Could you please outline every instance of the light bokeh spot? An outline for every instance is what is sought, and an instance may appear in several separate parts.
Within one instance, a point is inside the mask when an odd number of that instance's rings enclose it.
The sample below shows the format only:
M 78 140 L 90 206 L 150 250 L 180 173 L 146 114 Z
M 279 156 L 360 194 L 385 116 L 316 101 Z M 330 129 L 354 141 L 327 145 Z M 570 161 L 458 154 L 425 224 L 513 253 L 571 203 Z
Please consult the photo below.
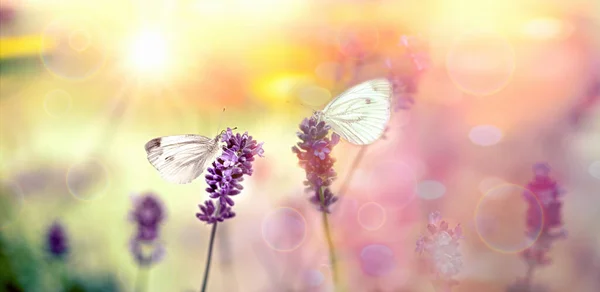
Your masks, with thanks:
M 46 69 L 54 75 L 65 79 L 74 80 L 83 80 L 92 76 L 96 73 L 103 67 L 106 61 L 106 50 L 102 45 L 99 29 L 92 25 L 92 23 L 82 18 L 73 17 L 65 18 L 56 19 L 48 24 L 42 31 L 42 42 L 41 59 Z
M 446 193 L 446 187 L 441 182 L 434 180 L 425 180 L 418 183 L 417 188 L 417 194 L 420 198 L 428 200 L 432 200 L 440 198 Z
M 476 230 L 480 238 L 487 246 L 493 250 L 504 253 L 517 253 L 527 248 L 533 244 L 539 235 L 540 226 L 536 226 L 537 234 L 532 238 L 526 235 L 527 225 L 526 226 L 528 204 L 525 200 L 523 194 L 533 195 L 530 191 L 520 186 L 512 184 L 503 184 L 490 190 L 481 197 L 475 211 L 475 224 Z M 543 222 L 541 207 L 538 202 L 539 213 L 540 218 L 534 218 L 539 222 Z
M 306 284 L 310 287 L 318 287 L 324 282 L 325 278 L 325 277 L 321 271 L 313 269 L 311 269 L 305 272 L 305 276 Z
M 380 277 L 385 276 L 391 273 L 396 267 L 395 262 L 395 256 L 393 251 L 387 246 L 380 244 L 371 244 L 363 248 L 360 254 L 360 262 L 362 271 L 367 275 L 375 277 Z
M 595 178 L 600 180 L 600 160 L 599 160 L 592 162 L 589 167 L 588 170 L 591 176 Z
M 282 252 L 289 252 L 298 248 L 304 241 L 307 232 L 306 221 L 302 214 L 292 208 L 286 207 L 280 207 L 268 213 L 264 218 L 262 224 L 262 235 L 265 242 L 268 246 L 274 250 Z
M 357 218 L 359 223 L 364 229 L 372 231 L 376 230 L 382 227 L 386 220 L 386 212 L 384 208 L 379 204 L 375 202 L 369 202 L 364 204 L 360 207 L 358 211 Z
M 469 138 L 471 142 L 479 146 L 491 146 L 496 144 L 500 142 L 503 137 L 502 131 L 498 128 L 494 126 L 490 125 L 479 125 L 481 126 L 476 126 L 471 129 L 469 133 Z
M 460 36 L 453 45 L 447 55 L 446 60 L 447 69 L 449 77 L 458 88 L 464 92 L 475 95 L 481 96 L 490 95 L 499 91 L 508 84 L 515 69 L 515 56 L 511 45 L 504 39 L 498 35 L 490 33 L 472 33 Z

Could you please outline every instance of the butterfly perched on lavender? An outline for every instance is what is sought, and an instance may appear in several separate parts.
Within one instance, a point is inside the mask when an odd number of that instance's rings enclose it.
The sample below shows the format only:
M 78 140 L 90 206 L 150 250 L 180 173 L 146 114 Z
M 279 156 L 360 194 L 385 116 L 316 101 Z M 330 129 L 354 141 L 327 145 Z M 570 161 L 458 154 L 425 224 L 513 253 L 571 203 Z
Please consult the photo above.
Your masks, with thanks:
M 148 160 L 159 172 L 162 178 L 169 182 L 180 184 L 184 184 L 189 183 L 200 176 L 209 163 L 215 160 L 219 154 L 219 144 L 223 131 L 214 138 L 211 138 L 199 135 L 189 134 L 185 135 L 167 136 L 152 139 L 145 144 L 145 148 Z

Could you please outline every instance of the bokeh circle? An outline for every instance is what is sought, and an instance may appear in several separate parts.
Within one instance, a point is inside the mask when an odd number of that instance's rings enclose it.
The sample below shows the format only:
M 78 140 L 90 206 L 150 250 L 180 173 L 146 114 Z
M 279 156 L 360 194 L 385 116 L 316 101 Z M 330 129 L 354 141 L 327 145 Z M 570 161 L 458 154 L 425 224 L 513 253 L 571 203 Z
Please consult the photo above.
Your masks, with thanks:
M 531 246 L 537 239 L 541 232 L 541 226 L 533 226 L 534 234 L 528 236 L 527 215 L 528 208 L 535 208 L 534 213 L 540 218 L 531 218 L 543 225 L 543 209 L 539 201 L 535 200 L 536 206 L 529 206 L 524 196 L 526 195 L 535 198 L 534 194 L 525 188 L 514 184 L 502 184 L 491 189 L 482 196 L 479 201 L 475 211 L 475 228 L 481 240 L 491 249 L 503 253 L 517 253 Z
M 23 192 L 21 188 L 16 182 L 10 181 L 2 181 L 0 184 L 0 230 L 1 230 L 13 223 L 16 219 L 17 220 L 23 208 L 24 200 L 24 196 Z
M 42 33 L 42 48 L 40 52 L 41 59 L 46 69 L 55 76 L 70 80 L 83 80 L 92 76 L 100 70 L 104 65 L 106 61 L 106 51 L 102 44 L 103 43 L 100 29 L 95 26 L 89 21 L 82 18 L 65 18 L 56 19 L 48 24 L 44 29 Z
M 387 246 L 380 244 L 373 244 L 365 246 L 361 251 L 360 256 L 360 263 L 362 271 L 367 275 L 375 277 L 380 277 L 385 276 L 391 273 L 396 267 L 395 262 L 395 256 L 393 251 Z
M 104 195 L 107 191 L 110 183 L 109 176 L 107 169 L 99 160 L 89 158 L 78 162 L 71 165 L 67 171 L 66 178 L 66 183 L 70 193 L 78 200 L 89 201 L 95 200 Z
M 491 125 L 479 125 L 481 126 L 476 126 L 471 129 L 469 133 L 469 138 L 473 144 L 480 146 L 491 146 L 496 144 L 500 142 L 503 137 L 502 131 L 496 127 Z
M 481 96 L 490 95 L 499 91 L 505 87 L 509 82 L 515 69 L 515 55 L 512 46 L 507 40 L 496 34 L 477 32 L 462 35 L 455 41 L 447 55 L 446 62 L 449 77 L 458 88 L 467 93 Z
M 266 214 L 262 222 L 262 237 L 266 244 L 272 249 L 281 252 L 290 252 L 298 248 L 304 241 L 307 231 L 307 225 L 304 216 L 295 209 L 287 207 L 280 207 Z
M 383 226 L 386 220 L 386 212 L 384 208 L 379 204 L 375 202 L 369 202 L 362 205 L 358 210 L 357 219 L 359 223 L 364 229 L 372 231 L 377 230 Z
M 47 114 L 52 117 L 57 118 L 62 117 L 70 111 L 72 106 L 72 99 L 71 95 L 67 92 L 58 88 L 47 93 L 44 98 L 44 109 Z
M 308 286 L 314 288 L 314 287 L 318 287 L 324 283 L 325 277 L 323 273 L 319 270 L 314 269 L 310 269 L 305 272 L 305 281 Z
M 441 182 L 434 180 L 424 180 L 419 182 L 417 186 L 417 195 L 421 198 L 427 200 L 432 200 L 440 198 L 446 193 L 446 187 Z

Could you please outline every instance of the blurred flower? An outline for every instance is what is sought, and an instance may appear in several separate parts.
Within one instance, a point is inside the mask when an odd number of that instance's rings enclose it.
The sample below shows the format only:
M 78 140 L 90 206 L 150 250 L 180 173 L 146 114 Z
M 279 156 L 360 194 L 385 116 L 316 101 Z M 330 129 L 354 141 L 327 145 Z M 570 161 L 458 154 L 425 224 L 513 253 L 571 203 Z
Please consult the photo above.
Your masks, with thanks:
M 150 193 L 146 193 L 140 197 L 134 197 L 134 208 L 130 215 L 130 219 L 135 221 L 140 226 L 151 228 L 155 228 L 163 219 L 164 215 L 162 203 L 159 200 L 154 194 Z
M 440 213 L 438 211 L 429 214 L 429 222 L 427 226 L 429 234 L 420 236 L 416 243 L 416 253 L 423 254 L 427 257 L 427 263 L 436 280 L 437 285 L 442 285 L 448 289 L 452 286 L 459 282 L 451 278 L 458 274 L 462 267 L 461 255 L 458 249 L 459 245 L 459 240 L 464 238 L 462 235 L 462 229 L 459 223 L 454 229 L 449 229 L 448 223 L 442 220 Z
M 130 220 L 136 223 L 136 232 L 130 243 L 130 251 L 140 266 L 149 266 L 161 260 L 165 253 L 164 248 L 158 240 L 159 236 L 159 226 L 163 221 L 165 216 L 164 207 L 158 196 L 153 193 L 149 192 L 139 196 L 132 197 L 134 207 L 129 216 Z
M 59 222 L 55 221 L 48 230 L 46 241 L 47 245 L 47 250 L 55 257 L 59 258 L 63 258 L 67 254 L 68 250 L 68 241 L 66 233 L 63 226 Z
M 327 138 L 330 128 L 324 121 L 319 121 L 317 116 L 314 115 L 309 118 L 305 118 L 300 125 L 300 130 L 297 134 L 301 141 L 296 146 L 292 147 L 292 151 L 298 156 L 300 166 L 306 171 L 306 181 L 303 183 L 307 186 L 306 190 L 314 193 L 310 200 L 313 204 L 317 205 L 320 211 L 330 213 L 329 207 L 339 199 L 334 196 L 329 187 L 336 177 L 336 173 L 333 167 L 335 160 L 329 156 L 333 147 L 339 142 L 340 136 L 335 133 L 332 134 L 331 139 Z
M 243 180 L 243 175 L 252 175 L 253 170 L 252 165 L 256 155 L 263 157 L 264 151 L 262 148 L 262 143 L 258 143 L 249 136 L 247 132 L 242 135 L 238 133 L 234 135 L 229 127 L 222 135 L 222 141 L 226 143 L 223 147 L 223 152 L 212 164 L 207 170 L 205 180 L 209 186 L 206 190 L 212 199 L 218 199 L 218 206 L 209 200 L 205 201 L 204 205 L 199 205 L 201 212 L 195 215 L 200 220 L 210 224 L 234 217 L 235 215 L 230 206 L 234 206 L 235 203 L 231 197 L 240 194 L 243 187 L 241 183 Z
M 410 36 L 402 36 L 400 40 L 399 46 L 406 48 L 406 53 L 411 62 L 414 66 L 414 70 L 408 73 L 404 72 L 404 73 L 395 72 L 391 59 L 386 59 L 386 65 L 390 70 L 388 78 L 392 84 L 392 89 L 394 100 L 394 108 L 396 111 L 402 109 L 409 109 L 414 103 L 414 96 L 417 92 L 417 85 L 421 75 L 430 65 L 429 57 L 420 39 Z
M 524 197 L 528 205 L 526 222 L 527 226 L 527 233 L 531 240 L 535 241 L 533 245 L 522 252 L 522 255 L 527 262 L 534 265 L 547 265 L 551 263 L 547 253 L 555 240 L 566 236 L 566 232 L 563 228 L 561 211 L 562 205 L 561 197 L 563 193 L 559 188 L 555 180 L 549 177 L 550 167 L 546 164 L 539 163 L 534 165 L 533 169 L 535 176 L 533 180 L 527 185 L 527 189 L 532 192 L 524 192 Z
M 566 232 L 562 225 L 562 217 L 561 212 L 562 204 L 561 197 L 563 192 L 549 175 L 550 171 L 550 167 L 544 163 L 538 163 L 533 166 L 534 178 L 527 186 L 528 192 L 523 193 L 524 198 L 528 204 L 527 214 L 526 215 L 527 235 L 534 243 L 520 254 L 527 263 L 527 273 L 525 277 L 519 279 L 506 289 L 510 292 L 522 292 L 541 291 L 531 286 L 534 270 L 539 266 L 545 266 L 551 264 L 551 260 L 548 253 L 555 240 L 566 237 Z

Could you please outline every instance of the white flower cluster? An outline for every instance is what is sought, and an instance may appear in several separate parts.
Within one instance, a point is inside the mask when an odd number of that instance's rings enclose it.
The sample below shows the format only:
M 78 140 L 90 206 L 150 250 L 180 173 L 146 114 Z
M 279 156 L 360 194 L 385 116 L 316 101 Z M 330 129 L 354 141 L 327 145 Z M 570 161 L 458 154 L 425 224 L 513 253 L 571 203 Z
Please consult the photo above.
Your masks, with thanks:
M 456 276 L 460 271 L 462 267 L 461 255 L 458 249 L 459 245 L 459 240 L 463 238 L 462 231 L 460 224 L 453 229 L 449 229 L 448 223 L 442 220 L 439 212 L 434 212 L 429 215 L 429 223 L 427 227 L 430 235 L 420 236 L 416 243 L 416 251 L 420 254 L 425 254 L 428 258 L 432 271 L 435 274 L 436 280 L 445 281 L 449 287 L 457 283 L 452 277 Z

